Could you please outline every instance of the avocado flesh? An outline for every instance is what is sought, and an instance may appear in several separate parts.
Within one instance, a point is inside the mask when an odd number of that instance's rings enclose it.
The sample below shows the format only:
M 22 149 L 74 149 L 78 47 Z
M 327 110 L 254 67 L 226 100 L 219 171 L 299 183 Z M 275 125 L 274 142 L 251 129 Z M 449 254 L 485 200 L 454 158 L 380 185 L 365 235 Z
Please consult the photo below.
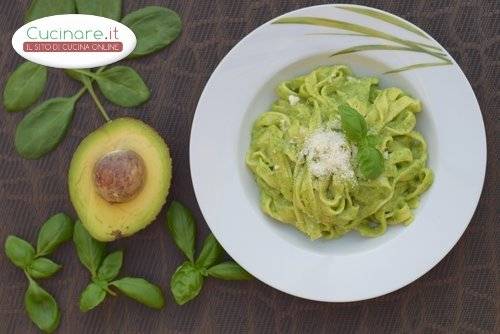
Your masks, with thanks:
M 141 121 L 129 118 L 121 118 L 109 122 L 86 137 L 80 144 L 74 154 L 70 166 L 68 180 L 70 198 L 81 222 L 94 238 L 101 241 L 111 241 L 121 237 L 129 236 L 144 228 L 154 221 L 166 201 L 171 181 L 171 159 L 167 145 L 156 131 Z M 96 189 L 94 182 L 94 166 L 99 159 L 106 154 L 116 150 L 132 150 L 142 157 L 146 168 L 146 173 L 143 186 L 138 194 L 132 200 L 122 203 L 109 203 L 100 196 Z

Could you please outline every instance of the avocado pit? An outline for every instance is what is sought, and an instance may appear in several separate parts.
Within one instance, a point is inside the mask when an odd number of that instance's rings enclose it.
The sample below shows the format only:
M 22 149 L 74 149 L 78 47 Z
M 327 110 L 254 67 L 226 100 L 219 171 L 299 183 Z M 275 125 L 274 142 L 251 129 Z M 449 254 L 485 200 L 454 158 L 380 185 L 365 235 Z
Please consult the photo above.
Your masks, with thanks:
M 135 151 L 128 150 L 117 150 L 107 153 L 98 160 L 94 167 L 94 183 L 97 191 L 103 199 L 110 203 L 123 203 L 131 200 L 139 193 L 144 184 L 146 171 L 144 161 Z

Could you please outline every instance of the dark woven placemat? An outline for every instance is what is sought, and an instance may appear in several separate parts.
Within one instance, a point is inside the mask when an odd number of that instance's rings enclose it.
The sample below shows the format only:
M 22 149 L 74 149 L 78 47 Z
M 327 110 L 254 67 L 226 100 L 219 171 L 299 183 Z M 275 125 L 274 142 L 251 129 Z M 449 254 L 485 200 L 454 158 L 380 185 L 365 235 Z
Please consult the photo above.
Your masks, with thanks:
M 307 301 L 284 294 L 257 281 L 239 283 L 208 280 L 199 298 L 183 307 L 176 306 L 167 289 L 173 271 L 182 259 L 164 229 L 165 212 L 160 215 L 159 221 L 135 236 L 113 243 L 110 248 L 125 248 L 123 274 L 142 275 L 164 287 L 167 293 L 167 307 L 160 312 L 150 310 L 125 298 L 111 298 L 94 311 L 84 314 L 78 310 L 78 297 L 88 280 L 87 273 L 78 262 L 72 246 L 66 245 L 56 252 L 55 259 L 64 265 L 62 272 L 42 284 L 56 297 L 63 312 L 59 333 L 158 333 L 162 332 L 234 333 L 241 332 L 264 333 L 308 333 L 327 332 L 350 333 L 500 333 L 500 278 L 499 165 L 500 51 L 500 6 L 498 0 L 464 1 L 438 0 L 428 1 L 381 0 L 355 2 L 380 8 L 408 19 L 426 30 L 447 48 L 463 69 L 474 89 L 482 109 L 488 140 L 488 169 L 482 197 L 471 223 L 464 235 L 446 258 L 427 274 L 407 287 L 385 296 L 364 302 L 331 304 Z M 190 177 L 188 157 L 189 132 L 197 101 L 205 84 L 218 62 L 246 34 L 267 20 L 291 10 L 328 1 L 174 0 L 124 0 L 124 13 L 154 3 L 171 7 L 180 13 L 184 22 L 183 36 L 168 49 L 154 56 L 135 61 L 133 65 L 144 77 L 152 89 L 152 98 L 144 107 L 128 110 L 105 104 L 113 117 L 133 115 L 154 126 L 170 145 L 174 163 L 173 187 L 169 199 L 177 199 L 191 208 L 198 220 L 199 240 L 209 232 L 197 205 Z M 2 244 L 8 234 L 16 234 L 33 241 L 39 226 L 49 215 L 62 210 L 74 214 L 67 197 L 66 179 L 69 160 L 76 146 L 84 136 L 103 123 L 89 97 L 85 96 L 79 103 L 69 135 L 57 151 L 38 161 L 26 161 L 17 156 L 13 148 L 14 129 L 23 114 L 9 114 L 0 109 L 0 240 Z M 9 263 L 2 252 L 0 256 L 0 333 L 30 333 L 37 332 L 24 313 L 23 299 L 26 283 L 22 273 Z M 9 45 L 12 34 L 20 25 L 28 0 L 1 0 L 0 5 L 0 83 L 2 90 L 7 75 L 21 61 Z M 79 85 L 69 84 L 60 71 L 51 70 L 46 97 L 74 94 Z

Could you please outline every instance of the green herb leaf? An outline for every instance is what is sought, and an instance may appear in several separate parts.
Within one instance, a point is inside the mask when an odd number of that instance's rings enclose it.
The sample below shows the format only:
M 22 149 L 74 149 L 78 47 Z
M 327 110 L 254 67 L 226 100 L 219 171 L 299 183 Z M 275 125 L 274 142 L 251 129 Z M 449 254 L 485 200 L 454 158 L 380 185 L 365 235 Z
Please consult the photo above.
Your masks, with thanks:
M 378 145 L 380 141 L 380 139 L 378 136 L 374 135 L 367 135 L 364 139 L 364 143 L 366 146 L 370 146 L 374 147 Z
M 112 102 L 120 106 L 127 107 L 134 107 L 143 103 L 149 99 L 150 93 L 148 88 L 138 73 L 132 68 L 125 66 L 116 66 L 95 75 L 95 78 L 100 89 L 105 97 Z
M 121 13 L 122 1 L 120 0 L 76 0 L 76 4 L 77 12 L 80 14 L 96 15 L 97 16 L 106 17 L 114 20 L 119 21 L 121 17 Z
M 182 305 L 193 299 L 198 295 L 202 288 L 204 279 L 202 275 L 198 269 L 190 262 L 186 261 L 180 266 L 177 269 L 173 275 L 170 283 L 171 291 L 177 304 Z
M 65 74 L 71 78 L 82 83 L 83 83 L 90 78 L 94 78 L 96 74 L 100 74 L 103 70 L 105 70 L 106 66 L 101 66 L 98 70 L 94 72 L 88 69 L 64 69 Z
M 62 266 L 54 262 L 49 259 L 44 257 L 40 257 L 35 259 L 26 269 L 28 273 L 31 277 L 36 279 L 45 278 L 52 276 L 59 270 Z
M 214 266 L 208 269 L 207 273 L 211 276 L 217 278 L 227 280 L 247 280 L 252 278 L 252 276 L 242 268 L 234 261 L 228 261 L 230 262 L 225 262 Z
M 392 45 L 358 45 L 360 46 L 355 46 L 344 49 L 335 53 L 330 56 L 332 57 L 337 55 L 348 54 L 358 52 L 375 50 L 378 51 L 385 51 L 383 50 L 389 51 L 394 50 L 414 52 L 424 53 L 437 56 L 438 57 L 442 57 L 447 55 L 439 52 L 430 51 L 425 49 L 412 47 Z
M 452 65 L 453 64 L 450 60 L 446 60 L 442 62 L 435 62 L 423 63 L 415 64 L 388 71 L 383 73 L 384 74 L 392 74 L 410 70 L 421 68 Z
M 98 109 L 101 113 L 103 117 L 107 122 L 111 121 L 110 118 L 95 92 L 91 78 L 95 78 L 99 73 L 103 71 L 105 67 L 101 67 L 96 73 L 86 70 L 66 70 L 66 74 L 76 80 L 81 82 L 89 93 L 94 101 Z
M 70 14 L 75 13 L 75 5 L 74 0 L 32 0 L 31 4 L 27 11 L 25 15 L 25 23 L 44 17 L 55 15 L 64 14 Z
M 367 132 L 367 125 L 365 120 L 363 116 L 356 111 L 356 110 L 345 104 L 339 106 L 339 110 L 341 118 L 341 123 L 342 129 L 347 137 L 347 138 L 356 143 L 360 143 L 362 139 L 366 136 Z
M 77 221 L 74 227 L 73 240 L 75 244 L 77 252 L 79 258 L 81 263 L 92 273 L 92 277 L 96 277 L 98 269 L 102 261 L 104 254 L 105 248 L 105 244 L 94 239 L 90 235 L 87 231 L 79 221 Z
M 83 79 L 87 77 L 83 74 L 74 69 L 64 69 L 65 74 L 71 78 L 82 83 L 85 80 Z
M 396 36 L 368 27 L 349 22 L 315 17 L 287 17 L 283 18 L 279 18 L 271 23 L 275 24 L 301 24 L 310 25 L 340 29 L 375 38 L 383 39 L 394 42 L 398 44 L 418 49 L 435 57 L 444 61 L 447 61 L 447 56 L 441 56 L 434 52 L 430 52 L 424 48 L 436 49 L 434 46 L 422 43 L 419 43 L 408 40 L 402 39 Z
M 381 20 L 399 27 L 428 39 L 429 38 L 423 31 L 409 23 L 398 17 L 394 15 L 390 14 L 374 9 L 366 7 L 356 7 L 348 5 L 343 6 L 336 6 L 339 8 L 350 11 L 365 15 Z
M 106 291 L 98 285 L 94 283 L 90 283 L 85 289 L 82 293 L 79 300 L 79 307 L 82 312 L 86 312 L 94 308 L 100 304 L 104 300 L 106 296 Z
M 363 146 L 358 150 L 357 158 L 362 175 L 369 179 L 373 179 L 378 177 L 382 173 L 384 169 L 384 160 L 382 154 L 376 148 L 369 146 Z
M 104 281 L 109 281 L 113 279 L 118 275 L 119 271 L 122 266 L 123 256 L 123 251 L 117 251 L 108 255 L 103 261 L 101 265 L 98 270 L 97 278 Z
M 28 276 L 29 282 L 29 286 L 25 294 L 24 299 L 25 308 L 31 320 L 43 331 L 47 333 L 52 333 L 58 327 L 60 319 L 60 313 L 56 301 L 48 292 L 43 289 L 32 279 Z
M 135 11 L 129 14 L 122 19 L 122 23 L 129 27 L 134 33 L 137 39 L 136 49 L 128 56 L 132 58 L 144 56 L 164 48 L 174 41 L 180 35 L 182 28 L 182 23 L 179 15 L 175 12 L 167 8 L 155 6 L 149 6 Z
M 221 257 L 223 253 L 223 249 L 215 238 L 211 232 L 205 240 L 200 254 L 198 258 L 195 263 L 196 267 L 201 268 L 208 268 L 217 262 Z
M 68 129 L 72 119 L 76 98 L 74 97 L 66 98 L 60 97 L 47 100 L 30 111 L 18 125 L 16 130 L 15 139 L 15 146 L 18 153 L 23 157 L 27 159 L 37 159 L 53 150 L 63 139 Z
M 14 265 L 23 269 L 30 265 L 33 260 L 35 256 L 35 251 L 32 245 L 26 241 L 16 236 L 11 235 L 6 238 L 5 244 L 5 252 L 7 256 Z
M 43 93 L 47 79 L 47 67 L 27 61 L 18 66 L 8 79 L 3 94 L 3 103 L 7 111 L 15 112 L 24 110 L 36 102 Z
M 72 219 L 63 213 L 58 213 L 47 220 L 42 226 L 40 230 L 38 235 L 37 248 L 36 252 L 37 256 L 43 256 L 51 253 L 62 243 L 72 238 L 73 230 L 73 226 Z
M 142 278 L 126 277 L 112 282 L 109 284 L 114 286 L 127 296 L 151 308 L 160 309 L 164 306 L 164 299 L 163 294 L 159 287 L 155 285 L 150 283 Z
M 194 260 L 195 245 L 196 225 L 194 219 L 190 211 L 181 204 L 179 202 L 173 201 L 167 212 L 167 227 L 176 245 L 192 263 Z

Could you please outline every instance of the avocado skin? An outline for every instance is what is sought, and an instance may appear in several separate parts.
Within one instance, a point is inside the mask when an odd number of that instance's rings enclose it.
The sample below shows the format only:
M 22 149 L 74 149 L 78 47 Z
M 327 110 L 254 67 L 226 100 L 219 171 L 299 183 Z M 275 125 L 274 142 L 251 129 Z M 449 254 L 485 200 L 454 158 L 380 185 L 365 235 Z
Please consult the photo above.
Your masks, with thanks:
M 155 220 L 166 201 L 171 183 L 172 171 L 172 162 L 167 144 L 155 130 L 141 121 L 131 118 L 119 118 L 107 123 L 90 134 L 80 143 L 71 160 L 68 176 L 68 184 L 70 199 L 82 224 L 95 239 L 106 242 L 129 236 L 143 229 Z M 93 176 L 93 167 L 101 156 L 117 149 L 130 149 L 140 155 L 144 161 L 146 168 L 146 181 L 139 195 L 128 202 L 122 203 L 109 203 L 100 196 L 95 188 Z

